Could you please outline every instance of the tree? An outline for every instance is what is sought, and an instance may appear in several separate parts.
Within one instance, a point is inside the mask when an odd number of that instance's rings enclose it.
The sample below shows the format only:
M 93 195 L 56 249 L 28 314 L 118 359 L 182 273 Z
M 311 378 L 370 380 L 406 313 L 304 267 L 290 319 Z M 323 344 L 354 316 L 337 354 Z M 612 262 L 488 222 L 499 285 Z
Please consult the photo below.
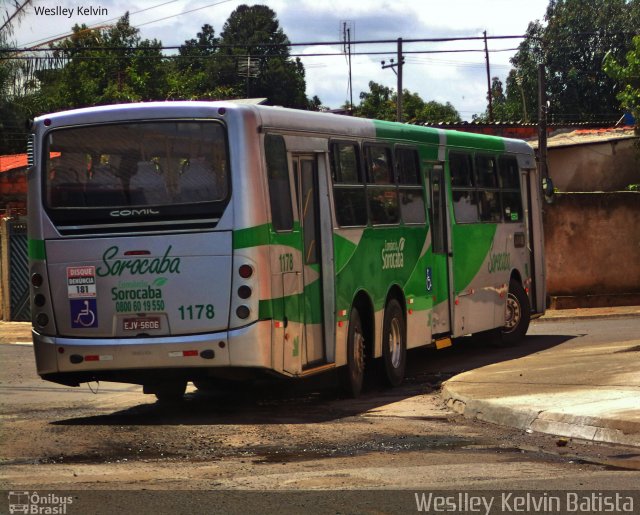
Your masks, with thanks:
M 172 61 L 168 78 L 169 84 L 168 98 L 185 99 L 198 99 L 227 98 L 233 95 L 233 89 L 220 87 L 220 82 L 215 65 L 215 57 L 219 41 L 212 26 L 208 24 L 204 24 L 196 39 L 187 40 L 179 49 L 179 57 Z
M 25 7 L 30 4 L 30 0 L 7 0 L 0 10 L 0 148 L 0 155 L 4 154 L 21 153 L 25 151 L 26 145 L 27 131 L 25 125 L 28 115 L 22 105 L 20 94 L 24 89 L 25 84 L 24 75 L 24 63 L 17 59 L 17 55 L 9 51 L 13 44 L 11 40 L 15 25 L 25 13 Z
M 141 40 L 138 29 L 130 26 L 128 13 L 118 20 L 116 26 L 106 29 L 90 29 L 85 25 L 73 27 L 73 34 L 62 42 L 52 45 L 54 56 L 62 60 L 64 66 L 38 73 L 38 77 L 41 84 L 38 102 L 40 110 L 57 110 L 123 102 L 165 99 L 167 89 L 166 72 L 161 51 L 161 42 L 157 40 Z
M 524 121 L 528 121 L 528 115 L 526 103 L 521 102 L 520 86 L 513 70 L 512 70 L 507 79 L 507 83 L 512 89 L 515 84 L 519 90 L 507 89 L 509 95 L 505 92 L 502 81 L 497 77 L 493 77 L 491 89 L 493 118 L 494 121 L 514 121 L 519 120 Z M 482 122 L 489 122 L 489 114 L 488 109 L 481 115 L 474 115 L 472 120 Z
M 625 55 L 625 64 L 621 64 L 614 58 L 612 54 L 608 54 L 605 59 L 605 72 L 621 85 L 616 95 L 623 108 L 631 112 L 635 118 L 636 127 L 640 128 L 640 36 L 636 36 L 633 40 L 633 48 Z
M 537 119 L 537 67 L 540 62 L 546 64 L 547 80 L 547 95 L 550 101 L 550 119 L 557 121 L 573 121 L 589 119 L 609 119 L 617 117 L 618 105 L 615 95 L 615 80 L 605 73 L 602 66 L 605 55 L 609 52 L 615 59 L 621 59 L 631 46 L 631 36 L 640 25 L 640 0 L 550 0 L 544 19 L 546 26 L 537 21 L 530 24 L 526 32 L 527 38 L 520 45 L 518 51 L 511 61 L 515 72 L 508 77 L 506 92 L 507 102 L 517 105 L 517 95 L 524 96 L 530 119 Z
M 359 93 L 360 103 L 355 109 L 353 113 L 357 116 L 375 119 L 392 121 L 396 119 L 396 104 L 392 89 L 370 80 L 369 85 L 369 92 L 363 92 Z
M 220 37 L 220 48 L 214 61 L 220 83 L 232 88 L 239 97 L 266 97 L 270 103 L 283 106 L 306 109 L 310 107 L 310 102 L 305 95 L 306 85 L 304 67 L 299 59 L 291 59 L 289 49 L 290 42 L 280 26 L 274 11 L 263 5 L 240 5 L 230 16 L 224 25 Z
M 416 123 L 438 123 L 442 122 L 447 123 L 454 123 L 462 121 L 460 114 L 450 102 L 443 104 L 436 101 L 430 101 L 425 103 L 424 107 L 422 108 L 416 121 Z
M 415 123 L 419 124 L 426 123 L 453 122 L 461 121 L 461 117 L 453 105 L 448 102 L 444 104 L 434 101 L 425 102 L 417 93 L 412 93 L 408 90 L 403 90 L 403 119 L 410 123 Z M 355 116 L 392 121 L 397 120 L 397 94 L 390 88 L 370 80 L 369 85 L 369 92 L 360 92 L 361 103 L 355 108 Z

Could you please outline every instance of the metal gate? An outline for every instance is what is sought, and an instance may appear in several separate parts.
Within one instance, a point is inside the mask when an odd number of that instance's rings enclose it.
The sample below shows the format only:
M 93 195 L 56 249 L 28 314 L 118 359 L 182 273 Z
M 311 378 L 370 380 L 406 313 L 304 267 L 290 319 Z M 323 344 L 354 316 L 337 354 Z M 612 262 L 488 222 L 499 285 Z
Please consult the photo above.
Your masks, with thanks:
M 28 251 L 27 228 L 26 222 L 16 221 L 9 221 L 7 225 L 8 243 L 9 286 L 10 292 L 10 318 L 14 321 L 31 321 L 30 309 L 28 262 Z

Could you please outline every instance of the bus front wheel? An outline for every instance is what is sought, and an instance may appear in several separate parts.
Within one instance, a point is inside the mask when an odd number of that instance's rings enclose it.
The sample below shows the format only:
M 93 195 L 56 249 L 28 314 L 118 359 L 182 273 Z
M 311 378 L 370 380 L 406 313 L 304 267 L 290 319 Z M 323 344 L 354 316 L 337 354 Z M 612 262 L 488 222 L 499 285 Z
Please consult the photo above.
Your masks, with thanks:
M 526 292 L 520 283 L 514 279 L 510 279 L 509 288 L 506 305 L 505 320 L 505 324 L 502 330 L 502 341 L 506 344 L 514 344 L 521 340 L 525 335 L 528 329 L 530 320 L 530 303 Z
M 342 371 L 342 383 L 343 389 L 347 395 L 354 398 L 358 397 L 362 390 L 364 378 L 365 364 L 365 341 L 361 319 L 357 308 L 353 307 L 350 314 L 348 330 L 347 347 L 347 364 Z
M 384 364 L 385 376 L 387 383 L 391 386 L 398 386 L 403 381 L 404 377 L 406 362 L 406 330 L 403 310 L 399 302 L 395 299 L 391 299 L 387 305 L 384 316 L 382 350 Z

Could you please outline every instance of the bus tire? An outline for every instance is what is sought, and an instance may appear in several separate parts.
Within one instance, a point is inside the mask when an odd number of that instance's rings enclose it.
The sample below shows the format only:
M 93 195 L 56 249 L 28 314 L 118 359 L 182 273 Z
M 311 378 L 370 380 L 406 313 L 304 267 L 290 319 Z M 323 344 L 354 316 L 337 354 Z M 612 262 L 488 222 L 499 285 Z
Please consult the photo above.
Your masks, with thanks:
M 187 385 L 187 381 L 171 381 L 158 386 L 154 393 L 159 403 L 164 404 L 176 404 L 183 401 Z
M 502 330 L 502 342 L 508 345 L 512 345 L 520 341 L 525 335 L 528 329 L 530 321 L 530 305 L 528 297 L 523 287 L 516 279 L 510 279 L 509 288 L 506 305 L 505 324 Z
M 349 397 L 355 398 L 359 396 L 362 390 L 364 380 L 365 362 L 365 344 L 363 328 L 359 312 L 357 308 L 353 307 L 350 314 L 349 321 L 347 343 L 347 364 L 342 371 L 342 388 Z
M 400 385 L 404 378 L 406 363 L 406 328 L 403 310 L 399 302 L 395 299 L 391 299 L 386 306 L 384 317 L 382 338 L 382 352 L 386 382 L 393 387 Z

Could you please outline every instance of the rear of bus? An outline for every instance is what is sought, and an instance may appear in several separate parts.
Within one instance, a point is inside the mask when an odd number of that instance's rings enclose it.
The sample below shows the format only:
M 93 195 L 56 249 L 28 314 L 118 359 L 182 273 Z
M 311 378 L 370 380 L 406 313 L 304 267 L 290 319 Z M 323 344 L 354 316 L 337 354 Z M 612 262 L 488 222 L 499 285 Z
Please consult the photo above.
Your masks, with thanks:
M 250 110 L 223 104 L 178 102 L 109 106 L 59 113 L 39 118 L 34 123 L 33 147 L 34 163 L 29 173 L 29 243 L 34 347 L 38 372 L 44 379 L 71 386 L 96 379 L 143 384 L 146 392 L 168 397 L 182 394 L 187 380 L 204 379 L 213 367 L 269 367 L 270 323 L 258 324 L 257 275 L 259 255 L 249 249 L 234 253 L 233 230 L 237 224 L 256 225 L 264 215 L 259 171 L 261 159 L 256 137 L 245 141 L 245 133 L 256 134 L 254 116 Z M 250 210 L 234 210 L 238 197 L 256 195 Z M 240 171 L 232 185 L 230 170 Z

